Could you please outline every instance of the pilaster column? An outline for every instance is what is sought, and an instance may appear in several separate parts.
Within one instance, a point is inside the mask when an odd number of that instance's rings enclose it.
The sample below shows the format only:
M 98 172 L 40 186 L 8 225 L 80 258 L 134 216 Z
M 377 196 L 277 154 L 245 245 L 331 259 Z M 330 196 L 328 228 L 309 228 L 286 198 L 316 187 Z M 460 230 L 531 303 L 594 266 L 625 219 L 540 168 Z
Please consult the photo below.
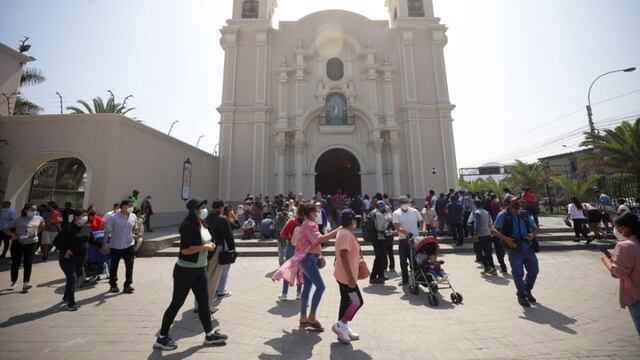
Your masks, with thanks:
M 401 162 L 400 153 L 400 145 L 399 141 L 392 141 L 390 145 L 391 145 L 392 162 L 392 172 L 393 192 L 393 196 L 396 197 L 401 195 L 401 190 L 400 167 L 400 160 Z
M 406 98 L 406 104 L 417 104 L 417 96 L 416 79 L 414 57 L 413 49 L 414 35 L 414 30 L 406 29 L 401 31 L 401 55 L 404 84 L 405 87 L 404 91 Z
M 368 103 L 371 111 L 374 116 L 374 124 L 379 126 L 378 111 L 377 83 L 377 71 L 378 65 L 375 64 L 375 50 L 367 48 L 363 52 L 367 53 L 367 76 L 368 90 L 369 96 Z
M 304 191 L 304 167 L 303 158 L 305 146 L 304 140 L 296 135 L 296 138 L 294 142 L 295 156 L 295 189 L 296 193 L 300 193 Z
M 292 68 L 288 67 L 285 61 L 282 65 L 278 70 L 278 79 L 279 83 L 278 90 L 278 111 L 276 128 L 280 129 L 284 129 L 288 127 L 288 72 L 292 70 Z
M 223 75 L 224 79 L 223 85 L 222 104 L 224 106 L 229 106 L 235 104 L 235 92 L 237 60 L 237 33 L 232 29 L 222 29 L 223 33 L 221 44 L 225 52 L 225 63 L 224 67 L 225 71 Z
M 376 139 L 372 141 L 372 146 L 374 151 L 375 169 L 375 183 L 376 189 L 374 191 L 384 193 L 383 185 L 382 156 L 381 152 L 383 143 L 383 139 Z
M 255 105 L 265 105 L 266 101 L 268 62 L 267 56 L 268 48 L 267 44 L 268 36 L 268 31 L 265 29 L 256 30 L 255 38 L 256 36 L 256 77 L 255 100 Z
M 276 175 L 277 179 L 276 184 L 276 194 L 285 194 L 285 153 L 286 147 L 284 142 L 277 142 L 275 148 L 275 152 L 276 160 L 275 158 L 277 172 Z
M 395 115 L 394 110 L 393 85 L 393 73 L 392 75 L 393 68 L 385 62 L 385 66 L 381 67 L 384 73 L 384 93 L 385 101 L 384 105 L 385 109 L 385 113 L 386 125 L 395 127 L 397 124 Z

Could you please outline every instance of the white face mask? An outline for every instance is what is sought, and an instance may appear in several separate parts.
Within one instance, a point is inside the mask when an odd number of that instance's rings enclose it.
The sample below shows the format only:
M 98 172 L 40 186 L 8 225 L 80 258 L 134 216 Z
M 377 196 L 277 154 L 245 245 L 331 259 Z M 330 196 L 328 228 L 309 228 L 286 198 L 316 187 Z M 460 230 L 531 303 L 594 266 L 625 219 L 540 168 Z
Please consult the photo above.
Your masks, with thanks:
M 625 240 L 625 238 L 620 232 L 619 233 L 615 227 L 613 233 L 616 238 L 621 241 L 624 240 Z
M 406 212 L 407 211 L 408 211 L 409 206 L 407 204 L 403 204 L 401 207 L 401 210 Z
M 200 214 L 199 215 L 202 220 L 205 220 L 206 219 L 208 215 L 208 211 L 207 208 L 204 208 L 200 210 Z
M 27 213 L 27 217 L 31 217 L 30 218 L 35 216 L 36 214 L 37 216 L 37 212 L 35 211 L 28 211 Z

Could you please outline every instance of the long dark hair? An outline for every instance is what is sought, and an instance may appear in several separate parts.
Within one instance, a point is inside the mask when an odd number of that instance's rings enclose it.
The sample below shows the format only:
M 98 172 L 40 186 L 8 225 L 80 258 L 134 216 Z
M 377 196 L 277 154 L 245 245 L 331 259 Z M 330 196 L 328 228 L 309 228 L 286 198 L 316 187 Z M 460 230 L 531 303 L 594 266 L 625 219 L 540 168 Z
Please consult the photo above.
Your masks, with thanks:
M 613 221 L 614 226 L 623 226 L 628 227 L 635 236 L 640 240 L 640 222 L 635 214 L 627 212 L 615 218 Z
M 192 209 L 188 210 L 188 213 L 185 219 L 183 220 L 183 224 L 197 224 L 198 227 L 202 227 L 202 226 L 206 228 L 208 227 L 207 223 L 199 217 L 196 213 L 197 207 L 196 209 Z
M 315 205 L 312 205 L 303 203 L 298 206 L 296 215 L 296 219 L 301 225 L 305 218 L 309 218 L 309 216 L 315 212 Z
M 578 197 L 572 196 L 570 199 L 571 203 L 572 203 L 578 207 L 579 209 L 582 208 L 582 204 L 581 203 L 577 198 Z
M 26 203 L 21 210 L 21 216 L 23 216 L 23 217 L 27 216 L 27 210 L 31 208 L 34 205 L 31 203 Z

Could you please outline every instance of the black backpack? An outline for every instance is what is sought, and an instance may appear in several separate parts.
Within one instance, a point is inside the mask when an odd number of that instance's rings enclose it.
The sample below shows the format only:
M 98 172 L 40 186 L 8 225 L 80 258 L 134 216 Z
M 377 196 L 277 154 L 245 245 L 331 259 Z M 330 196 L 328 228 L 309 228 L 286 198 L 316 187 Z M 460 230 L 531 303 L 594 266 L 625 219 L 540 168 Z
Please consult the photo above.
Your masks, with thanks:
M 513 213 L 509 211 L 505 211 L 505 217 L 502 229 L 501 230 L 502 234 L 512 238 L 513 230 Z M 527 234 L 531 231 L 531 226 L 528 212 L 521 210 L 516 214 L 520 219 L 525 222 Z M 534 238 L 530 243 L 531 249 L 535 252 L 539 252 L 539 245 L 538 240 Z M 520 240 L 516 239 L 516 243 L 520 248 L 520 241 L 527 241 L 525 240 Z
M 367 214 L 366 220 L 364 226 L 363 236 L 365 241 L 372 242 L 376 241 L 378 237 L 378 233 L 375 222 L 376 218 L 375 210 Z

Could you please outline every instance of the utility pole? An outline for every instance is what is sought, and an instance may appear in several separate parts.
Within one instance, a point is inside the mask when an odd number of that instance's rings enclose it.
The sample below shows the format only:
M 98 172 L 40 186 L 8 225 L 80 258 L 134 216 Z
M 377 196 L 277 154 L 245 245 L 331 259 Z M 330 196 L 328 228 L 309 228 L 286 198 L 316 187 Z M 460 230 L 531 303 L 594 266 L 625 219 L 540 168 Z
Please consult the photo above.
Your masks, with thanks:
M 625 72 L 627 73 L 635 71 L 637 69 L 634 67 L 629 67 L 631 68 L 620 69 L 607 72 L 595 78 L 591 84 L 588 91 L 588 104 L 586 107 L 588 118 L 588 122 L 591 134 L 594 135 L 596 134 L 596 129 L 593 120 L 593 115 L 591 103 L 591 92 L 594 85 L 599 79 L 607 75 L 620 72 Z
M 195 147 L 197 148 L 201 139 L 204 138 L 204 135 L 201 135 L 198 139 L 198 140 Z
M 60 93 L 56 91 L 56 93 L 60 100 L 60 114 L 63 114 L 63 99 Z
M 179 122 L 177 119 L 176 121 L 174 121 L 171 125 L 169 130 L 168 135 L 170 135 L 173 128 L 175 124 Z

